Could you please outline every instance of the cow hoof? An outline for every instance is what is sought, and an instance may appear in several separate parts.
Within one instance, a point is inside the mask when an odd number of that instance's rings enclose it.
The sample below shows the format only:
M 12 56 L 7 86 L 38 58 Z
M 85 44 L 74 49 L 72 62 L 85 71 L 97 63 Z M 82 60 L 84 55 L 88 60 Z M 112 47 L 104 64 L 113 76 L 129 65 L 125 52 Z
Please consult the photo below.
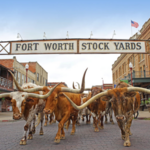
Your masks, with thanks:
M 107 124 L 107 121 L 104 123 Z
M 36 129 L 32 130 L 32 134 L 35 134 L 35 130 Z
M 56 120 L 54 120 L 53 123 L 56 123 Z
M 65 136 L 61 136 L 60 138 L 61 140 L 65 139 Z
M 96 132 L 99 132 L 99 129 L 97 128 L 96 127 L 94 131 Z
M 60 139 L 55 139 L 54 142 L 56 143 L 60 143 Z
M 31 140 L 33 139 L 33 136 L 32 135 L 28 135 L 28 138 L 26 139 Z
M 71 132 L 71 135 L 74 135 L 75 133 L 76 132 Z
M 80 126 L 80 124 L 77 124 L 77 126 Z
M 129 136 L 133 135 L 131 134 L 133 133 L 129 132 Z
M 114 124 L 114 122 L 111 122 L 111 124 Z
M 102 126 L 100 126 L 100 129 L 104 129 L 104 127 Z
M 93 123 L 93 128 L 95 128 L 95 125 Z
M 47 124 L 44 124 L 44 126 L 47 126 Z
M 125 140 L 125 135 L 122 135 L 122 140 Z
M 131 146 L 131 142 L 129 141 L 125 141 L 124 144 L 125 147 L 130 147 Z
M 26 140 L 21 140 L 20 143 L 20 145 L 26 145 L 26 143 L 27 145 Z
M 53 122 L 49 122 L 49 125 L 53 124 Z
M 44 133 L 42 132 L 40 132 L 39 135 L 44 135 Z

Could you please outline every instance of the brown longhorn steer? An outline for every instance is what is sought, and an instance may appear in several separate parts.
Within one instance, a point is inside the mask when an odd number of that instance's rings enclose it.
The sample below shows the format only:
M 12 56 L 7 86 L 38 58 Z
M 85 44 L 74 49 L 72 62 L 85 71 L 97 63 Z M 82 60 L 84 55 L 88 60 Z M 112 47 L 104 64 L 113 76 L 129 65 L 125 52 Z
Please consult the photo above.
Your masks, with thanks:
M 43 115 L 45 116 L 45 121 L 44 126 L 48 126 L 47 125 L 48 120 L 49 120 L 49 125 L 51 125 L 51 124 L 56 122 L 56 120 L 54 118 L 55 114 L 54 116 L 54 113 L 53 113 L 49 115 L 47 114 Z M 49 118 L 50 119 L 48 119 L 48 118 Z
M 64 127 L 64 123 L 71 119 L 72 119 L 72 129 L 71 134 L 74 134 L 75 132 L 75 125 L 78 114 L 78 111 L 74 109 L 62 93 L 62 92 L 66 92 L 66 95 L 71 98 L 74 102 L 75 104 L 80 105 L 81 103 L 81 101 L 80 94 L 74 94 L 77 93 L 81 93 L 84 91 L 85 81 L 85 76 L 87 69 L 85 70 L 83 77 L 82 82 L 81 86 L 82 85 L 81 89 L 76 89 L 64 90 L 69 88 L 63 85 L 65 84 L 60 84 L 47 99 L 44 111 L 45 114 L 50 114 L 54 112 L 56 120 L 59 122 L 58 127 L 58 131 L 55 138 L 55 143 L 59 143 L 60 141 L 60 139 L 65 139 L 65 133 L 63 127 Z
M 111 101 L 112 106 L 117 122 L 120 129 L 121 129 L 122 139 L 125 140 L 124 145 L 125 146 L 130 146 L 131 144 L 129 137 L 130 133 L 130 128 L 133 117 L 134 112 L 138 110 L 140 106 L 139 102 L 140 100 L 140 95 L 136 91 L 142 92 L 150 94 L 150 90 L 144 88 L 136 87 L 125 87 L 123 88 L 117 88 L 106 91 L 98 94 L 93 97 L 87 101 L 87 102 L 80 106 L 75 105 L 69 97 L 68 97 L 64 94 L 71 104 L 75 109 L 80 110 L 87 106 L 91 103 L 97 99 L 101 97 L 103 101 Z M 135 100 L 131 99 L 131 97 L 134 97 L 135 95 Z
M 91 113 L 93 117 L 94 122 L 93 123 L 94 128 L 95 126 L 95 130 L 93 131 L 97 132 L 99 131 L 98 124 L 99 120 L 100 121 L 99 125 L 100 129 L 103 129 L 104 128 L 103 121 L 103 117 L 102 113 L 105 113 L 106 106 L 106 102 L 103 101 L 99 98 L 97 99 L 91 103 L 91 104 L 87 106 L 88 108 L 92 113 Z M 89 100 L 88 99 L 94 96 L 97 94 L 102 92 L 102 89 L 99 87 L 93 87 L 89 90 L 91 90 L 91 97 L 90 96 L 90 94 L 87 100 L 86 98 L 86 102 L 87 101 Z
M 57 86 L 57 84 L 54 88 L 46 92 L 42 92 L 40 91 L 35 93 L 31 93 L 23 92 L 21 91 L 8 93 L 0 94 L 0 98 L 5 97 L 10 97 L 11 99 L 13 110 L 13 119 L 18 120 L 22 118 L 26 121 L 26 123 L 24 127 L 24 133 L 23 137 L 20 142 L 21 145 L 25 145 L 27 140 L 27 139 L 26 135 L 29 128 L 29 132 L 28 139 L 32 139 L 32 132 L 35 132 L 35 124 L 34 122 L 33 124 L 33 128 L 31 131 L 31 122 L 33 121 L 35 122 L 35 114 L 39 112 L 43 116 L 43 109 L 45 106 L 45 100 L 53 91 Z M 30 88 L 28 90 L 30 90 L 33 88 L 31 87 L 38 88 L 38 89 L 40 88 L 36 85 L 32 83 L 26 83 L 26 84 L 19 88 L 27 90 L 26 88 Z M 44 117 L 41 117 L 41 124 L 40 135 L 43 135 L 43 130 L 42 126 L 43 118 Z M 17 86 L 19 86 L 12 73 L 10 72 L 12 75 L 14 79 L 15 83 L 17 83 L 16 87 Z M 46 95 L 43 95 L 44 94 Z
M 65 134 L 63 128 L 64 122 L 66 122 L 70 117 L 71 116 L 75 116 L 74 118 L 76 117 L 77 111 L 74 109 L 73 108 L 64 96 L 59 92 L 69 92 L 68 95 L 72 95 L 69 97 L 73 99 L 78 103 L 75 103 L 80 105 L 79 100 L 79 95 L 81 94 L 69 94 L 72 93 L 81 93 L 84 91 L 85 85 L 85 76 L 87 69 L 86 69 L 83 76 L 82 80 L 81 89 L 71 89 L 61 84 L 62 85 L 58 85 L 58 86 L 54 91 L 55 86 L 53 89 L 54 90 L 52 94 L 47 98 L 46 106 L 44 110 L 44 113 L 48 114 L 55 113 L 55 116 L 56 120 L 60 122 L 59 124 L 59 128 L 58 133 L 56 136 L 55 141 L 58 142 L 60 141 L 60 138 L 63 139 L 65 138 Z M 14 81 L 19 91 L 28 92 L 44 91 L 48 91 L 49 88 L 45 86 L 41 86 L 29 89 L 24 89 L 20 87 L 14 77 Z M 73 126 L 73 130 L 72 132 L 74 135 L 75 130 L 75 126 Z M 62 110 L 63 112 L 59 111 Z M 61 134 L 62 131 L 62 136 Z M 49 92 L 48 93 L 49 95 Z
M 59 122 L 58 127 L 58 131 L 55 138 L 55 142 L 58 143 L 60 142 L 60 139 L 65 139 L 65 133 L 63 127 L 65 122 L 66 122 L 70 119 L 72 119 L 72 129 L 71 134 L 74 134 L 75 132 L 75 126 L 76 120 L 78 116 L 78 111 L 74 109 L 62 93 L 57 90 L 60 87 L 65 87 L 64 84 L 60 84 L 54 91 L 47 99 L 44 111 L 45 114 L 50 114 L 54 112 L 56 120 Z M 81 94 L 77 94 L 71 93 L 66 92 L 66 95 L 70 97 L 74 102 L 75 104 L 79 105 L 81 104 L 80 95 Z

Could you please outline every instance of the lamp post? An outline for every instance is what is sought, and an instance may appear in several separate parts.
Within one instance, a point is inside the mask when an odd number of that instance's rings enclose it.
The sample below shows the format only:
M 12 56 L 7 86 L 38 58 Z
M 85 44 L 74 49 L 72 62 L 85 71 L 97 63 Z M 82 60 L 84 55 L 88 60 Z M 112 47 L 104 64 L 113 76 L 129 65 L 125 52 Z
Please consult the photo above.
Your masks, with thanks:
M 67 35 L 66 35 L 68 39 L 69 37 L 69 32 L 67 30 Z
M 130 61 L 129 66 L 131 73 L 131 84 L 133 87 L 132 76 L 132 70 L 133 66 L 131 62 Z
M 91 30 L 90 39 L 93 35 L 92 31 Z
M 21 38 L 21 40 L 23 40 L 21 35 L 20 34 L 19 32 L 17 35 L 17 38 Z
M 26 71 L 26 84 L 27 82 L 27 74 L 29 66 L 28 64 L 25 65 Z
M 104 82 L 103 78 L 101 78 L 102 80 L 102 90 L 104 87 Z
M 116 34 L 114 29 L 114 32 L 112 36 L 112 40 L 113 38 Z

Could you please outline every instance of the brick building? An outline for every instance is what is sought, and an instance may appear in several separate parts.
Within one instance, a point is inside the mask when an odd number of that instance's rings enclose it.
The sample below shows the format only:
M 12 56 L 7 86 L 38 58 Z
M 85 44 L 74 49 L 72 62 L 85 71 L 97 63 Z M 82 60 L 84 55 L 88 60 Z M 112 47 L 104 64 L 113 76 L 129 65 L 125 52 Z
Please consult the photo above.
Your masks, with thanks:
M 61 83 L 59 82 L 48 82 L 47 85 L 48 86 L 54 87 L 56 84 Z M 62 83 L 66 86 L 68 87 L 66 83 L 64 82 L 60 82 Z
M 22 63 L 17 61 L 16 57 L 13 57 L 13 59 L 0 59 L 0 64 L 12 70 L 13 72 L 14 70 L 14 74 L 16 79 L 20 85 L 20 86 L 24 83 L 26 82 L 26 71 L 25 65 L 28 64 L 29 66 L 28 72 L 27 73 L 28 73 L 28 77 L 27 81 L 30 82 L 34 83 L 38 85 L 45 86 L 43 85 L 47 85 L 48 75 L 48 73 L 37 63 L 39 62 L 26 62 Z M 13 84 L 14 89 L 16 89 L 15 84 Z
M 9 72 L 10 70 L 13 74 L 13 71 L 12 71 L 8 68 L 0 64 L 0 94 L 3 93 L 12 92 L 14 91 L 13 86 L 13 79 Z M 11 112 L 12 108 L 11 103 L 9 98 L 0 98 L 0 111 L 6 111 L 10 110 Z
M 117 59 L 112 66 L 113 88 L 116 84 L 118 84 L 120 80 L 127 80 L 130 84 L 131 82 L 131 71 L 129 67 L 129 63 L 131 62 L 133 66 L 132 71 L 132 81 L 134 86 L 142 87 L 150 89 L 150 54 L 121 54 Z M 140 34 L 138 33 L 135 34 L 129 39 L 150 40 L 150 19 L 146 22 L 145 22 L 140 31 Z M 148 46 L 148 45 L 149 44 L 145 45 Z

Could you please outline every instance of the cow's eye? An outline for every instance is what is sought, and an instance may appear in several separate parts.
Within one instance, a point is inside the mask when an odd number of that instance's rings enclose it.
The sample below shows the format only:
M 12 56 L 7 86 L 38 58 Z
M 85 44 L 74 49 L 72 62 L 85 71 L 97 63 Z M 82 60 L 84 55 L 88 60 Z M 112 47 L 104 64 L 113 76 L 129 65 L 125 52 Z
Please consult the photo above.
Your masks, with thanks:
M 27 102 L 22 103 L 25 105 L 26 103 Z

